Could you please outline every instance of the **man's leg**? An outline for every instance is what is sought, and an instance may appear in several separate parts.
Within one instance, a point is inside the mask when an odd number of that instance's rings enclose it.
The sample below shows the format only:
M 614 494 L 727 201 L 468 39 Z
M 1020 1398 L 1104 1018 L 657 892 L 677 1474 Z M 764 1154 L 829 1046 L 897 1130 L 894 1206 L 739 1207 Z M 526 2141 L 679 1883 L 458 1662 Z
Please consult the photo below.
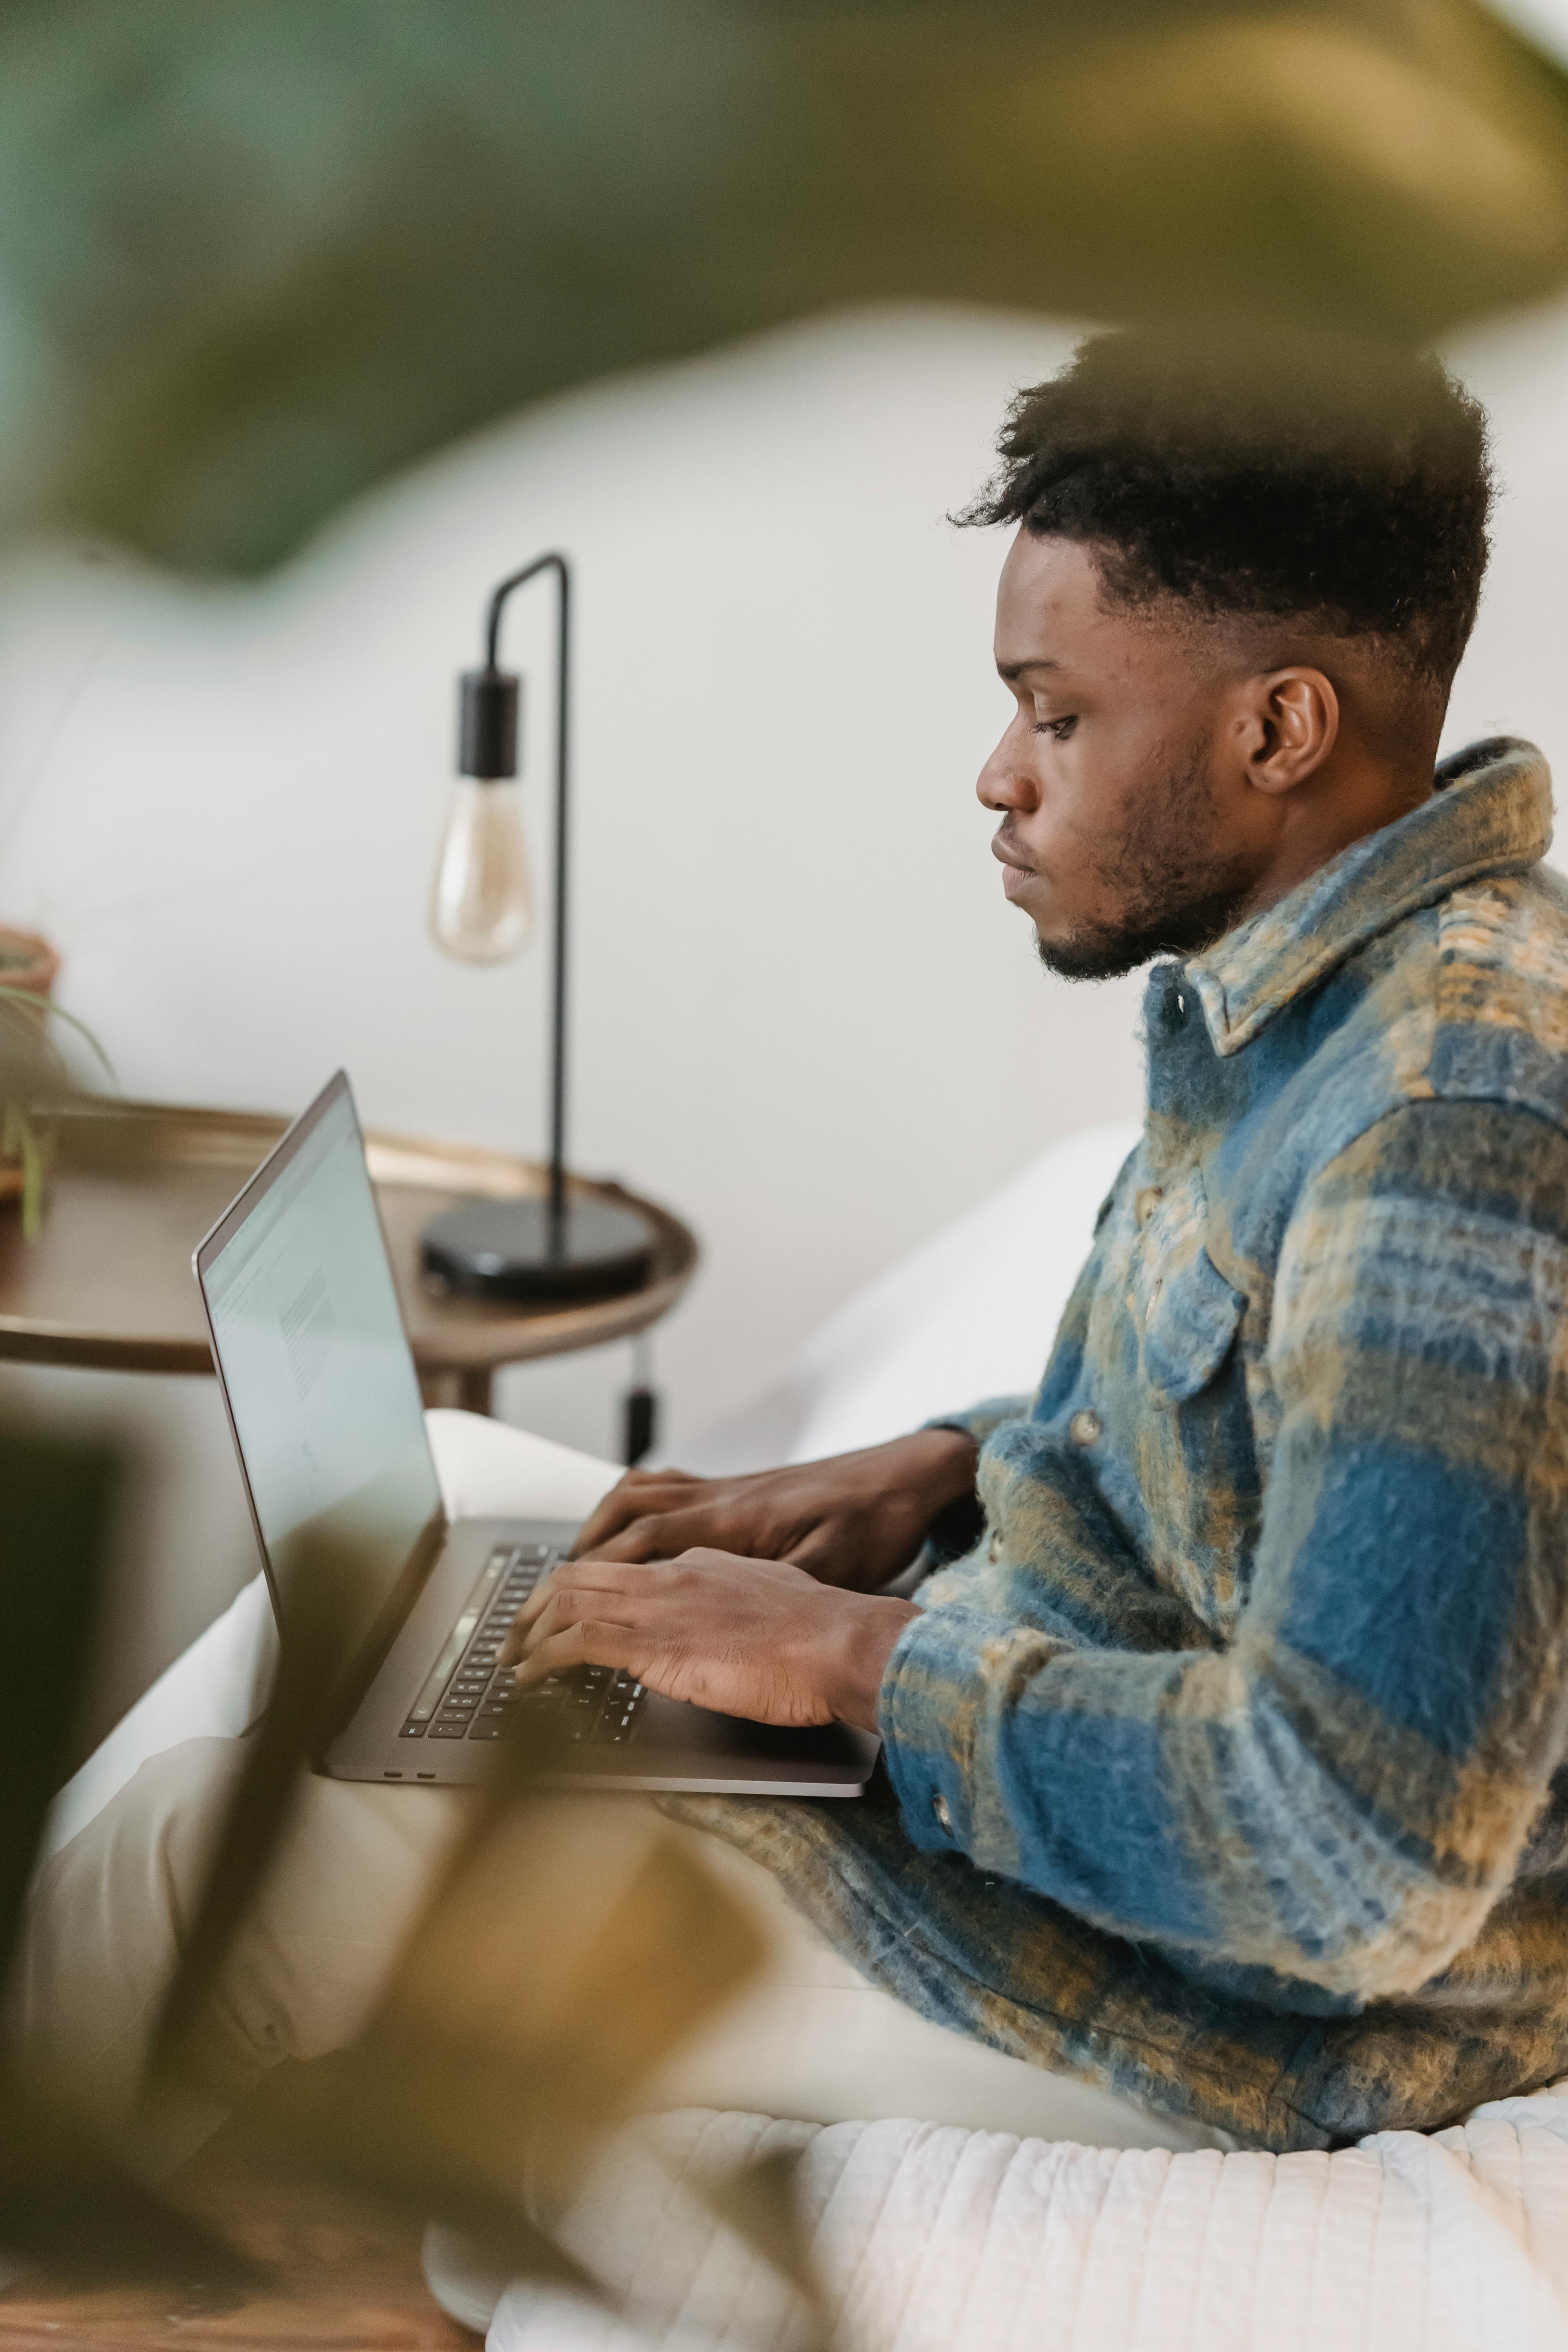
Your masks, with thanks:
M 830 2122 L 901 2116 L 1110 2145 L 1194 2147 L 1209 2137 L 929 2023 L 858 1976 L 785 1902 L 764 1870 L 715 1839 L 658 1821 L 635 1799 L 558 1799 L 558 1832 L 582 1850 L 584 1876 L 624 1872 L 637 1838 L 678 1834 L 754 1914 L 773 1958 L 763 1974 L 635 2095 L 637 2106 L 701 2104 Z M 36 2063 L 58 2070 L 102 2118 L 125 2114 L 168 1979 L 184 1941 L 242 1749 L 234 1740 L 199 1739 L 152 1759 L 39 1873 L 11 2005 L 16 2031 Z M 366 2019 L 466 1812 L 461 1792 L 310 1780 L 306 1782 L 283 1849 L 225 1974 L 214 2012 L 210 2074 L 235 2095 L 277 2060 L 319 2056 L 349 2042 Z M 578 1517 L 618 1475 L 613 1467 L 468 1416 L 432 1415 L 432 1433 L 453 1512 Z
M 62 1793 L 45 1859 L 33 1887 L 16 1968 L 6 1999 L 10 2036 L 28 2060 L 101 2122 L 113 2124 L 129 2112 L 165 1990 L 186 1937 L 244 1750 L 239 1738 L 265 1697 L 275 1643 L 266 1593 L 249 1590 L 137 1705 Z M 310 1777 L 301 1785 L 293 1822 L 220 1988 L 205 2055 L 215 2080 L 237 2091 L 269 2063 L 340 2048 L 363 2023 L 465 1813 L 462 1792 L 360 1786 Z M 435 1411 L 426 1419 L 447 1515 L 584 1517 L 620 1474 L 616 1466 L 473 1414 Z
M 552 1800 L 541 1832 L 580 1858 L 580 1887 L 624 1884 L 645 1841 L 675 1836 L 752 1916 L 770 1956 L 760 1976 L 630 2096 L 637 2109 L 703 2105 L 825 2122 L 898 2116 L 1100 2145 L 1193 2147 L 1215 2139 L 931 2023 L 867 1982 L 786 1902 L 763 1868 L 720 1841 L 662 1820 L 637 1800 L 584 1796 Z M 18 2031 L 31 2061 L 100 2122 L 128 2115 L 163 1992 L 187 1929 L 243 1748 L 237 1741 L 195 1740 L 153 1760 L 39 1875 L 12 2000 Z M 374 2007 L 468 1811 L 465 1792 L 342 1783 L 309 1779 L 283 1847 L 224 1972 L 201 2052 L 214 2121 L 276 2062 L 321 2056 L 353 2041 Z
M 118 2128 L 130 2117 L 162 2003 L 190 1928 L 246 1748 L 238 1739 L 198 1738 L 151 1759 L 40 1872 L 34 1883 L 7 2002 L 10 2034 L 28 2070 L 100 2127 Z M 321 2055 L 351 2041 L 371 2009 L 464 1814 L 462 1791 L 356 1786 L 307 1776 L 279 1854 L 230 1955 L 203 2030 L 200 2068 L 210 2095 L 209 2126 L 274 2062 Z
M 750 1910 L 764 1938 L 770 1958 L 758 1976 L 721 2015 L 681 2047 L 634 2098 L 639 2112 L 698 2105 L 828 2124 L 900 2118 L 1103 2147 L 1186 2150 L 1233 2146 L 1226 2134 L 1148 2111 L 1094 2085 L 1036 2066 L 929 2021 L 861 1976 L 785 1898 L 766 1869 L 736 1848 L 697 1829 L 667 1822 L 666 1831 L 688 1841 L 693 1856 Z

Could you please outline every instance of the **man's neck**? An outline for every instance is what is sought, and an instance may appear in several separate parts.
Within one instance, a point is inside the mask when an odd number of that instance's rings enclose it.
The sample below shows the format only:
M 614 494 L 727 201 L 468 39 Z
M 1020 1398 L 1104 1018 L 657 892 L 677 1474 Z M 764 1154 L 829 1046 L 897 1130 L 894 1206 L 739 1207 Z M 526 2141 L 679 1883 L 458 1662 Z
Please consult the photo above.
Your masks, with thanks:
M 1434 761 L 1396 769 L 1369 757 L 1339 764 L 1282 809 L 1280 828 L 1269 858 L 1237 915 L 1237 922 L 1245 921 L 1279 901 L 1356 842 L 1399 821 L 1432 796 Z

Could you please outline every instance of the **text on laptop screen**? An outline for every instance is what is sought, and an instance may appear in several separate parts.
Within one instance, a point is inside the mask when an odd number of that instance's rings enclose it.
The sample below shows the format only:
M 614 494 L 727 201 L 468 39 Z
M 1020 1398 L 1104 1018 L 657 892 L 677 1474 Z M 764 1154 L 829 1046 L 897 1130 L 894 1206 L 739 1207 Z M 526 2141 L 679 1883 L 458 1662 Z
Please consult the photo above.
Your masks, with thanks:
M 285 1622 L 290 1586 L 310 1538 L 323 1535 L 355 1567 L 357 1633 L 368 1633 L 440 1501 L 418 1390 L 350 1096 L 342 1090 L 205 1271 L 204 1285 L 237 1438 Z

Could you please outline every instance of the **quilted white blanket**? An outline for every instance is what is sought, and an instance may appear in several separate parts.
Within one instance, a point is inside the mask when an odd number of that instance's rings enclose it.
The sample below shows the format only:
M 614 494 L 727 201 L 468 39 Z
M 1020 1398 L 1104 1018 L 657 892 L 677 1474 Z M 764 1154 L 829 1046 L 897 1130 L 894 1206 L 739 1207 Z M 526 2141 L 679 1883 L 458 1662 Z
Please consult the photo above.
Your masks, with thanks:
M 567 2294 L 514 2284 L 495 2308 L 488 2352 L 784 2352 L 806 2340 L 793 2295 L 681 2186 L 701 2171 L 781 2146 L 802 2150 L 796 2186 L 837 2352 L 1562 2352 L 1568 2344 L 1568 2080 L 1537 2095 L 1484 2105 L 1462 2125 L 1432 2136 L 1388 2131 L 1342 2152 L 1270 2155 L 1099 2150 L 900 2121 L 825 2127 L 689 2110 L 637 2128 L 619 2140 L 568 2221 L 567 2239 L 591 2267 L 628 2298 L 632 2317 L 623 2322 Z

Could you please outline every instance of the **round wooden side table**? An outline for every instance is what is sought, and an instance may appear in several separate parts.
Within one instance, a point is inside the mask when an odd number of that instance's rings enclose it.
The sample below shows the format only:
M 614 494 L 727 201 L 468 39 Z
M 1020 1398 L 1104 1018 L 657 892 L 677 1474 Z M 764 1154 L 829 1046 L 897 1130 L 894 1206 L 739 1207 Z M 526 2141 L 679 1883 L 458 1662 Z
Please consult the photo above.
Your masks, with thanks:
M 17 1213 L 0 1212 L 0 1359 L 142 1371 L 212 1372 L 211 1349 L 190 1261 L 195 1246 L 289 1124 L 279 1116 L 83 1097 L 58 1117 L 43 1233 L 25 1243 Z M 417 1239 L 430 1217 L 465 1197 L 543 1194 L 544 1168 L 495 1150 L 369 1130 L 365 1143 L 425 1402 L 489 1412 L 493 1374 L 500 1365 L 595 1346 L 651 1327 L 679 1301 L 699 1261 L 698 1243 L 688 1227 L 664 1209 L 616 1185 L 569 1178 L 570 1191 L 637 1207 L 659 1236 L 652 1273 L 640 1289 L 611 1298 L 536 1306 L 437 1296 L 421 1275 Z

